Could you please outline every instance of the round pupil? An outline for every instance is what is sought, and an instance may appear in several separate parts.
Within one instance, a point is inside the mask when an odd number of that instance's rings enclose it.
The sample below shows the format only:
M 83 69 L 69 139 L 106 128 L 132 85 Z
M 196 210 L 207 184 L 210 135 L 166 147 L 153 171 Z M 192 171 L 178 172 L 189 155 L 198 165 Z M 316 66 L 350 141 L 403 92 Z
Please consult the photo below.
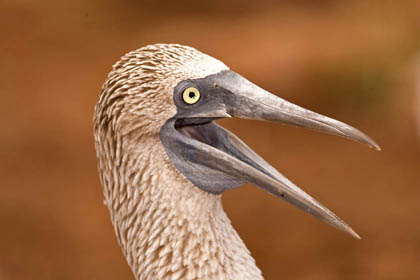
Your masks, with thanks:
M 195 97 L 195 93 L 192 91 L 190 91 L 188 97 L 189 95 L 189 98 L 193 99 Z

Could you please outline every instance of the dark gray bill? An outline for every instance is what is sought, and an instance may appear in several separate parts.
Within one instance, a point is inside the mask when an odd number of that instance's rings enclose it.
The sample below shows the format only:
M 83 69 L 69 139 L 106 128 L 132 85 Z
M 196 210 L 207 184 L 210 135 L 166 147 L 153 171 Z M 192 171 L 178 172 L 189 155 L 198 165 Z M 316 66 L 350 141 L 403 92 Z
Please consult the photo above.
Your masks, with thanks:
M 353 139 L 366 144 L 379 150 L 379 146 L 370 138 L 358 130 L 345 124 L 302 108 L 275 96 L 249 82 L 241 76 L 231 71 L 225 71 L 202 79 L 182 81 L 174 90 L 174 101 L 177 106 L 177 114 L 165 123 L 160 132 L 160 138 L 171 161 L 178 170 L 197 187 L 209 193 L 219 194 L 228 189 L 232 189 L 248 182 L 252 183 L 307 212 L 325 222 L 356 237 L 361 238 L 345 222 L 287 179 L 259 156 L 236 136 L 213 122 L 217 118 L 234 116 L 251 119 L 274 121 L 313 129 Z M 200 101 L 193 105 L 184 104 L 180 96 L 185 88 L 194 87 L 200 91 L 201 95 Z
M 272 121 L 295 126 L 307 128 L 351 139 L 367 145 L 380 151 L 380 147 L 371 138 L 355 128 L 344 123 L 316 113 L 298 106 L 276 96 L 264 90 L 250 82 L 246 79 L 232 71 L 227 71 L 219 74 L 214 78 L 216 84 L 235 94 L 227 96 L 226 103 L 226 109 L 228 114 L 238 117 L 248 119 Z

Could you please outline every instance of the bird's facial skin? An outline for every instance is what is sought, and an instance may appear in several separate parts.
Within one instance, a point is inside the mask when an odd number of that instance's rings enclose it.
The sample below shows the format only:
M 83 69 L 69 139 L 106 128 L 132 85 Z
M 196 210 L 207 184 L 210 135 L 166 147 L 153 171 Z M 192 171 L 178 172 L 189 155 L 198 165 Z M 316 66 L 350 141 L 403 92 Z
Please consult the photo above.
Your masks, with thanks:
M 283 199 L 322 220 L 358 238 L 360 237 L 342 220 L 310 196 L 296 186 L 272 167 L 233 134 L 214 123 L 215 119 L 235 116 L 248 119 L 265 120 L 309 128 L 349 138 L 371 146 L 379 150 L 379 146 L 371 139 L 357 129 L 340 122 L 299 107 L 273 95 L 256 86 L 235 72 L 227 70 L 198 79 L 187 79 L 180 82 L 175 86 L 173 93 L 173 99 L 177 109 L 176 115 L 168 120 L 162 127 L 160 131 L 160 139 L 172 163 L 185 177 L 202 190 L 211 193 L 218 194 L 246 183 L 251 182 L 278 197 Z

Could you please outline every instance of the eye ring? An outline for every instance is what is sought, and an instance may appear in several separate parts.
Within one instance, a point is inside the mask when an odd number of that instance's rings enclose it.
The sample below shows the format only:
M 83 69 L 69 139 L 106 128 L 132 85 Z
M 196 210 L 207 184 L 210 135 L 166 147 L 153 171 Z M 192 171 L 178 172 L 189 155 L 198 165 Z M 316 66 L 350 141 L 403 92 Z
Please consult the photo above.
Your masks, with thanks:
M 193 87 L 189 87 L 183 91 L 182 98 L 184 102 L 190 105 L 197 103 L 200 99 L 201 96 L 199 91 L 197 88 Z

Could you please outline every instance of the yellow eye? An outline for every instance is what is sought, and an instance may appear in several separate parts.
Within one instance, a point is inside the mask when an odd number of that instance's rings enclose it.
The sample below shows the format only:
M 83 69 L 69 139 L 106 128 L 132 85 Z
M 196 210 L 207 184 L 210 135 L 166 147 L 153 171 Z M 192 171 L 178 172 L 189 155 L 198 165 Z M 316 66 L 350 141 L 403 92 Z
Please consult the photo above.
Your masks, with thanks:
M 200 98 L 200 93 L 198 89 L 193 87 L 188 87 L 190 88 L 185 89 L 182 95 L 183 101 L 188 104 L 194 104 L 198 102 Z

